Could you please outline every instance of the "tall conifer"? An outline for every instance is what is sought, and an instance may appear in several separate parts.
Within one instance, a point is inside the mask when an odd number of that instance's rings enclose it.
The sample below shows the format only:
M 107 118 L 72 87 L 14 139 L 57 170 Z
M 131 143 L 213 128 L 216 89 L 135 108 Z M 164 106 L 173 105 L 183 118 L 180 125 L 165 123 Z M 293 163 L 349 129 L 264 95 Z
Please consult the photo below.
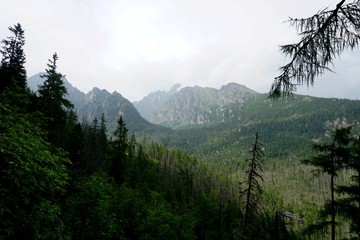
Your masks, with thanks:
M 319 222 L 310 226 L 306 231 L 310 233 L 317 231 L 324 231 L 329 225 L 331 229 L 331 239 L 336 240 L 336 224 L 337 226 L 336 216 L 339 214 L 338 209 L 338 202 L 335 195 L 336 191 L 335 179 L 339 171 L 344 168 L 345 164 L 350 160 L 350 139 L 351 127 L 340 125 L 338 127 L 331 130 L 331 143 L 318 143 L 314 144 L 314 149 L 319 153 L 310 159 L 302 161 L 304 164 L 316 167 L 315 174 L 324 173 L 330 176 L 330 200 L 325 205 L 321 213 L 322 220 Z
M 3 46 L 0 52 L 2 54 L 2 58 L 0 68 L 0 93 L 4 91 L 7 88 L 11 86 L 11 88 L 18 90 L 21 92 L 25 92 L 26 88 L 26 71 L 24 65 L 26 61 L 25 58 L 25 54 L 23 49 L 25 42 L 24 31 L 19 23 L 13 26 L 8 28 L 13 35 L 1 41 Z
M 251 156 L 248 160 L 248 167 L 246 171 L 247 178 L 244 183 L 246 187 L 241 193 L 245 199 L 245 205 L 243 222 L 246 232 L 247 238 L 250 239 L 252 234 L 250 221 L 254 215 L 258 212 L 259 206 L 259 200 L 263 191 L 263 190 L 259 182 L 259 180 L 263 181 L 263 178 L 261 174 L 263 171 L 260 161 L 261 158 L 264 154 L 262 150 L 262 146 L 260 142 L 260 138 L 258 132 L 257 132 L 255 136 L 255 140 L 253 145 L 250 151 Z

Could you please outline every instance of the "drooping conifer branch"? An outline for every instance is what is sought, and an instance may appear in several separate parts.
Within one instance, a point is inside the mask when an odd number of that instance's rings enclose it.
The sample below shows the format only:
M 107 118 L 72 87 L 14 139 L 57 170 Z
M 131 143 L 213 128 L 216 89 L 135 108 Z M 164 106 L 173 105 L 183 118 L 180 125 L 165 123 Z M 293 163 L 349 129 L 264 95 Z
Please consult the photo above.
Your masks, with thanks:
M 297 86 L 306 83 L 308 86 L 313 85 L 315 77 L 320 75 L 327 71 L 333 71 L 328 65 L 332 65 L 334 58 L 348 48 L 352 50 L 357 47 L 360 40 L 360 1 L 358 0 L 348 4 L 344 4 L 346 0 L 343 0 L 337 4 L 335 9 L 329 10 L 326 8 L 313 16 L 308 18 L 296 19 L 290 18 L 289 23 L 296 28 L 301 39 L 298 43 L 290 44 L 281 46 L 281 52 L 290 57 L 290 62 L 280 68 L 281 74 L 276 77 L 271 87 L 270 97 L 275 98 L 282 96 L 289 96 L 296 90 Z

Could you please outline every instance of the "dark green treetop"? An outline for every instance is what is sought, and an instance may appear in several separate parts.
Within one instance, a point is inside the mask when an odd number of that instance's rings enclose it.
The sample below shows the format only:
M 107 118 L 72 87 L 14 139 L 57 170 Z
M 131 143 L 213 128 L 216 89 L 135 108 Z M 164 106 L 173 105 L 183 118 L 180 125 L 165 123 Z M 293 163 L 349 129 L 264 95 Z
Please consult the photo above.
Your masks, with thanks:
M 52 102 L 52 107 L 57 107 L 57 109 L 62 107 L 69 108 L 74 108 L 70 101 L 65 98 L 67 91 L 66 87 L 64 85 L 63 79 L 64 75 L 63 75 L 57 71 L 57 65 L 58 56 L 55 52 L 47 65 L 48 67 L 45 74 L 40 76 L 45 79 L 43 86 L 39 86 L 39 96 Z
M 9 87 L 11 84 L 13 87 L 17 87 L 24 92 L 26 88 L 26 71 L 24 65 L 26 61 L 25 58 L 25 54 L 23 49 L 25 42 L 24 31 L 19 23 L 12 27 L 8 27 L 12 34 L 13 35 L 5 39 L 4 38 L 1 42 L 3 46 L 0 52 L 2 56 L 0 68 L 0 74 L 1 78 L 0 85 L 0 92 L 3 92 L 5 88 Z

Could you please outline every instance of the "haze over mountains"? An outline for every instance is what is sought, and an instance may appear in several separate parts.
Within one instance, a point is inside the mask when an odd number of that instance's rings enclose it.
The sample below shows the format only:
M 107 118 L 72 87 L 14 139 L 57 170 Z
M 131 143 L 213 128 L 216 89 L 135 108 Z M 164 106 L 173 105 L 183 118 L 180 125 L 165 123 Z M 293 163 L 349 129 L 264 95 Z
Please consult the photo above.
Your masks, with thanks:
M 116 122 L 121 114 L 125 118 L 129 128 L 134 131 L 140 131 L 149 126 L 154 127 L 148 122 L 168 127 L 175 128 L 193 125 L 199 125 L 223 122 L 232 119 L 237 111 L 244 107 L 245 103 L 253 99 L 260 94 L 241 85 L 236 83 L 230 83 L 218 89 L 204 87 L 187 87 L 181 88 L 181 84 L 176 84 L 168 91 L 157 91 L 146 96 L 140 101 L 132 103 L 117 92 L 110 93 L 106 90 L 95 87 L 89 92 L 85 94 L 73 86 L 65 77 L 64 84 L 68 91 L 68 98 L 73 104 L 80 120 L 85 119 L 89 121 L 95 118 L 100 119 L 103 112 L 108 122 L 110 130 L 114 130 L 116 126 Z M 36 92 L 39 86 L 43 81 L 40 73 L 33 76 L 28 79 L 28 84 L 31 90 Z
M 129 130 L 140 135 L 151 134 L 151 132 L 166 131 L 163 127 L 157 126 L 145 120 L 135 108 L 131 102 L 123 97 L 120 93 L 116 92 L 110 93 L 106 90 L 100 90 L 99 88 L 95 87 L 86 94 L 71 85 L 69 81 L 64 77 L 64 84 L 68 91 L 67 97 L 74 105 L 75 110 L 78 116 L 79 121 L 86 121 L 91 122 L 96 118 L 100 120 L 103 113 L 107 122 L 108 132 L 110 136 L 113 134 L 116 128 L 119 117 L 123 116 Z M 33 76 L 28 79 L 28 85 L 31 90 L 35 92 L 37 91 L 38 87 L 42 82 L 41 73 L 40 73 Z
M 350 122 L 360 119 L 360 101 L 356 100 L 321 98 L 300 95 L 296 95 L 292 98 L 282 99 L 275 101 L 268 99 L 268 94 L 261 94 L 236 83 L 229 83 L 218 89 L 202 87 L 183 87 L 176 85 L 168 91 L 157 91 L 146 96 L 140 101 L 132 103 L 117 92 L 110 93 L 106 90 L 101 90 L 95 87 L 86 94 L 73 87 L 65 78 L 64 83 L 68 90 L 68 99 L 73 102 L 80 121 L 84 119 L 91 122 L 95 118 L 100 119 L 103 113 L 107 122 L 110 137 L 115 130 L 119 116 L 123 116 L 129 130 L 139 137 L 145 136 L 154 139 L 167 146 L 180 148 L 210 160 L 223 159 L 230 160 L 239 154 L 246 154 L 255 133 L 259 132 L 263 140 L 269 158 L 290 156 L 305 156 L 310 153 L 312 141 L 324 135 L 324 123 L 339 118 L 345 118 Z M 34 92 L 41 80 L 38 74 L 28 79 L 28 85 Z

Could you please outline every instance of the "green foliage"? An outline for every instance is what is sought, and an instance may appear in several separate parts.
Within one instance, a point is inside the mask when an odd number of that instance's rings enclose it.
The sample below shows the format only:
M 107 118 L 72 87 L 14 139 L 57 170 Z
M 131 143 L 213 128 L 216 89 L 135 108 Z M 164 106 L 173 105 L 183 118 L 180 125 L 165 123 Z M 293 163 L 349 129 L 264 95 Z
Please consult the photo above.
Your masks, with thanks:
M 44 103 L 49 107 L 53 107 L 60 111 L 62 107 L 70 109 L 73 107 L 72 103 L 64 97 L 67 93 L 67 90 L 64 85 L 62 78 L 65 77 L 61 73 L 57 72 L 57 67 L 56 63 L 58 59 L 57 53 L 53 53 L 52 59 L 48 59 L 50 63 L 47 64 L 48 68 L 44 70 L 47 72 L 40 77 L 45 78 L 43 85 L 39 86 L 39 97 L 45 99 Z
M 351 220 L 350 231 L 354 234 L 354 238 L 360 238 L 360 160 L 360 146 L 359 135 L 353 134 L 351 140 L 351 148 L 350 157 L 346 163 L 345 161 L 345 168 L 350 169 L 351 173 L 351 180 L 350 184 L 338 186 L 337 191 L 339 193 L 344 197 L 338 201 L 338 207 L 340 210 L 340 214 L 346 218 Z
M 308 160 L 303 161 L 304 164 L 311 165 L 315 167 L 314 173 L 318 176 L 320 172 L 330 175 L 330 200 L 325 203 L 323 209 L 320 213 L 321 221 L 312 225 L 310 225 L 306 231 L 311 234 L 315 231 L 321 231 L 326 232 L 327 227 L 331 225 L 331 239 L 336 239 L 336 227 L 337 223 L 336 218 L 339 214 L 341 210 L 338 205 L 339 205 L 338 201 L 335 196 L 336 187 L 335 184 L 335 179 L 338 175 L 339 171 L 344 168 L 351 158 L 351 131 L 352 127 L 345 122 L 335 121 L 335 125 L 330 129 L 330 133 L 331 141 L 328 143 L 315 143 L 314 148 L 318 153 L 317 155 Z M 329 215 L 331 219 L 327 219 Z
M 26 87 L 26 72 L 24 64 L 25 64 L 25 56 L 23 48 L 25 43 L 24 31 L 19 23 L 13 27 L 9 27 L 9 31 L 14 35 L 7 38 L 8 39 L 4 39 L 0 42 L 3 44 L 2 49 L 0 52 L 2 54 L 2 58 L 0 68 L 0 94 L 7 88 L 15 89 L 24 94 Z
M 69 179 L 67 167 L 70 163 L 64 151 L 60 149 L 55 148 L 43 139 L 44 133 L 37 127 L 24 117 L 13 112 L 10 106 L 5 106 L 0 104 L 0 169 L 1 173 L 0 202 L 0 238 L 29 239 L 45 239 L 50 235 L 54 238 L 60 239 L 67 237 L 64 233 L 64 225 L 61 219 L 61 211 L 58 200 L 64 195 L 66 186 Z
M 123 170 L 125 162 L 127 161 L 128 152 L 129 148 L 128 135 L 128 130 L 124 121 L 122 117 L 120 117 L 118 121 L 118 125 L 114 134 L 115 138 L 112 142 L 112 149 L 113 153 L 110 162 L 110 166 L 109 173 L 114 179 L 116 183 L 120 185 L 123 180 L 124 176 Z
M 104 169 L 107 158 L 107 154 L 108 142 L 106 132 L 105 121 L 106 120 L 102 118 L 100 126 L 97 119 L 95 118 L 91 124 L 84 122 L 82 123 L 81 128 L 82 132 L 78 132 L 80 148 L 83 154 L 80 158 L 76 160 L 79 165 L 79 170 L 83 169 L 83 174 L 88 176 L 100 170 Z
M 39 96 L 21 90 L 21 86 L 7 86 L 0 96 L 0 239 L 245 239 L 304 239 L 300 232 L 322 216 L 318 208 L 330 206 L 325 204 L 332 191 L 342 197 L 337 200 L 338 222 L 344 222 L 337 236 L 358 236 L 359 222 L 359 139 L 350 131 L 339 132 L 336 144 L 318 144 L 314 151 L 310 149 L 311 141 L 319 141 L 325 120 L 346 116 L 351 122 L 359 118 L 359 102 L 334 99 L 330 100 L 300 96 L 275 102 L 269 101 L 265 94 L 257 96 L 255 100 L 230 113 L 233 106 L 228 106 L 225 118 L 235 120 L 202 127 L 172 131 L 149 125 L 145 120 L 136 122 L 138 116 L 134 113 L 127 117 L 129 124 L 139 133 L 156 135 L 157 139 L 163 137 L 164 146 L 157 142 L 137 141 L 135 134 L 130 135 L 122 115 L 118 120 L 115 135 L 110 137 L 107 133 L 105 114 L 89 123 L 78 123 L 71 104 L 64 97 L 66 91 L 61 79 L 62 75 L 56 71 L 57 54 L 54 54 L 46 70 L 45 83 L 39 90 Z M 254 186 L 262 190 L 263 211 L 251 215 L 251 228 L 243 222 L 244 206 L 240 200 L 239 180 L 248 177 L 248 186 L 252 192 Z M 321 152 L 314 160 L 314 165 L 324 166 L 324 172 L 334 175 L 334 184 L 329 176 L 313 177 L 311 173 L 315 166 L 301 166 L 299 158 L 310 156 L 313 151 Z M 257 130 L 262 133 L 263 147 L 256 140 L 253 146 L 251 161 L 246 162 L 248 146 L 253 143 L 253 133 Z M 335 164 L 326 165 L 330 153 L 337 156 Z M 259 161 L 263 150 L 268 158 L 260 166 Z M 8 62 L 7 54 L 0 67 L 0 75 Z M 259 194 L 253 194 L 248 202 L 257 203 Z M 24 56 L 21 43 L 18 56 Z M 18 67 L 17 76 L 25 76 Z M 211 106 L 211 97 L 203 97 Z M 352 235 L 347 234 L 347 223 Z M 110 99 L 109 103 L 115 103 L 115 97 Z M 328 238 L 319 234 L 316 238 Z M 255 209 L 256 205 L 247 204 Z
M 116 234 L 116 219 L 113 210 L 113 195 L 116 190 L 106 175 L 99 174 L 95 174 L 74 183 L 72 194 L 66 199 L 66 209 L 65 218 L 72 239 L 112 239 Z
M 68 150 L 67 143 L 70 141 L 69 136 L 75 125 L 77 119 L 76 116 L 72 110 L 73 106 L 71 102 L 65 98 L 67 91 L 62 80 L 63 76 L 61 73 L 57 72 L 57 67 L 56 63 L 59 58 L 55 52 L 49 62 L 48 67 L 45 74 L 40 77 L 45 78 L 43 85 L 39 86 L 38 94 L 39 92 L 38 106 L 39 110 L 44 114 L 45 120 L 44 122 L 45 128 L 48 133 L 48 139 L 54 144 L 67 150 Z
M 176 130 L 161 142 L 166 146 L 179 148 L 197 156 L 199 158 L 203 158 L 216 164 L 223 161 L 233 165 L 240 157 L 245 158 L 248 150 L 248 146 L 252 144 L 253 137 L 253 133 L 257 131 L 261 132 L 262 139 L 268 160 L 274 159 L 303 158 L 310 157 L 313 152 L 312 147 L 312 140 L 318 139 L 323 135 L 324 129 L 324 123 L 329 120 L 333 120 L 337 118 L 346 118 L 350 123 L 360 118 L 360 106 L 359 101 L 342 99 L 333 99 L 317 98 L 308 96 L 294 95 L 293 98 L 280 99 L 276 101 L 269 100 L 267 94 L 263 94 L 258 96 L 255 100 L 244 105 L 244 106 L 234 118 L 235 120 L 213 125 L 203 125 L 196 128 Z

